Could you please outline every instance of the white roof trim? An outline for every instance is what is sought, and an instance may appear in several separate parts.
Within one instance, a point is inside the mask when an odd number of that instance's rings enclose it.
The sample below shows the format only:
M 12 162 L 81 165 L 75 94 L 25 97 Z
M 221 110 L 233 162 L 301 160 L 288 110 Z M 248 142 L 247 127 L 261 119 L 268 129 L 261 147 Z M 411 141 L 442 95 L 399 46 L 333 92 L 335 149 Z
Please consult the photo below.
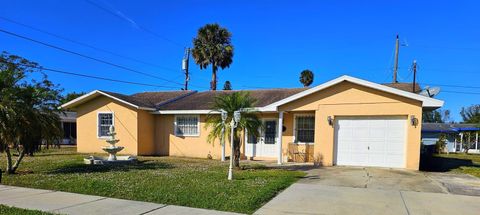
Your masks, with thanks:
M 219 111 L 211 110 L 160 110 L 152 113 L 157 114 L 220 114 L 220 112 Z
M 397 89 L 383 85 L 352 77 L 345 75 L 338 78 L 332 80 L 325 83 L 301 92 L 281 100 L 273 103 L 262 108 L 263 111 L 277 111 L 279 106 L 290 102 L 332 86 L 341 82 L 346 81 L 363 86 L 394 94 L 419 101 L 422 101 L 422 107 L 429 107 L 438 108 L 444 105 L 444 101 L 436 99 L 431 98 L 417 94 Z
M 110 98 L 117 101 L 127 105 L 138 109 L 151 111 L 155 111 L 155 109 L 153 108 L 143 107 L 136 105 L 133 104 L 108 94 L 98 90 L 94 90 L 94 91 L 79 97 L 75 99 L 60 106 L 61 109 L 67 109 L 73 106 L 75 106 L 75 104 L 84 100 L 98 95 L 102 95 Z

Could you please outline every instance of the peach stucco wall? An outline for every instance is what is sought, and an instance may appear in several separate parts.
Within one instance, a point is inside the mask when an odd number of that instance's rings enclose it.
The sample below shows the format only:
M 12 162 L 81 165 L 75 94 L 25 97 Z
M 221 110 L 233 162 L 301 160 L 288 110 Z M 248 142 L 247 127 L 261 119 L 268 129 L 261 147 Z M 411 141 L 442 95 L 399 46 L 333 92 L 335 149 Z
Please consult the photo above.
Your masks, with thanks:
M 414 115 L 421 123 L 422 110 L 422 106 L 421 102 L 413 100 L 354 84 L 348 82 L 344 82 L 316 93 L 312 94 L 301 99 L 284 105 L 280 107 L 280 111 L 287 111 L 291 113 L 298 112 L 311 111 L 315 111 L 315 140 L 314 153 L 315 159 L 320 159 L 323 165 L 329 166 L 334 164 L 334 127 L 329 125 L 327 121 L 328 116 L 336 117 L 343 116 L 401 116 L 406 118 Z M 407 119 L 406 156 L 406 162 L 405 167 L 409 169 L 419 169 L 421 124 L 414 126 L 410 125 Z M 286 153 L 284 146 L 284 157 Z
M 164 155 L 186 157 L 208 158 L 221 159 L 221 147 L 219 139 L 216 139 L 214 143 L 209 143 L 207 139 L 210 129 L 205 128 L 205 120 L 207 115 L 200 115 L 200 136 L 188 136 L 186 137 L 176 136 L 174 132 L 174 125 L 175 115 L 156 115 L 155 120 L 156 124 L 155 133 L 155 137 L 156 153 L 160 155 Z M 230 147 L 229 138 L 226 141 L 226 156 L 230 156 Z M 243 151 L 243 143 L 242 145 L 242 153 Z
M 121 141 L 117 145 L 126 147 L 121 154 L 128 154 L 137 155 L 138 153 L 137 143 L 138 139 L 137 118 L 137 110 L 124 105 L 109 98 L 101 96 L 81 105 L 76 109 L 77 113 L 77 150 L 81 153 L 103 153 L 101 147 L 109 145 L 105 141 L 105 139 L 97 138 L 97 116 L 99 112 L 114 112 L 114 122 L 117 134 L 117 138 Z

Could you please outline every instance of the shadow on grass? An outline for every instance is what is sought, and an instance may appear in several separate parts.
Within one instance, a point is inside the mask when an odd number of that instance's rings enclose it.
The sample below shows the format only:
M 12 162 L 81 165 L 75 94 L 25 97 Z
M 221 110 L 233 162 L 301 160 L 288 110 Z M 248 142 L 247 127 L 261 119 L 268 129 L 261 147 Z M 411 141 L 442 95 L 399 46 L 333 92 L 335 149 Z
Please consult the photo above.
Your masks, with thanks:
M 480 165 L 476 164 L 473 163 L 472 160 L 468 159 L 450 158 L 444 157 L 432 156 L 421 160 L 420 165 L 420 170 L 422 171 L 437 172 L 447 172 L 458 168 L 463 166 L 466 167 L 476 167 L 480 168 Z
M 135 170 L 144 170 L 167 169 L 171 169 L 175 167 L 171 164 L 159 162 L 147 161 L 138 161 L 134 163 L 122 164 L 113 164 L 95 165 L 91 165 L 80 163 L 70 164 L 54 170 L 47 173 L 50 174 L 64 174 L 85 173 L 91 173 L 114 172 L 125 172 Z

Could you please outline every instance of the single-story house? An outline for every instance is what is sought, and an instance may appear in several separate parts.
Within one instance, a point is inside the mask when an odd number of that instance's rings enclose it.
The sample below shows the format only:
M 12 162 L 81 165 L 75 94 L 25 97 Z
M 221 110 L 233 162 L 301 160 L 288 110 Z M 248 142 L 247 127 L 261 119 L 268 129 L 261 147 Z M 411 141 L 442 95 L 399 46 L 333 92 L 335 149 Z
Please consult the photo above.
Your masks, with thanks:
M 312 88 L 286 89 L 247 90 L 257 101 L 256 107 L 265 126 L 260 137 L 254 138 L 245 131 L 241 151 L 242 155 L 247 158 L 276 160 L 279 164 L 290 161 L 316 161 L 326 166 L 337 165 L 372 166 L 415 169 L 419 168 L 422 111 L 437 109 L 443 105 L 443 101 L 387 86 L 348 76 L 342 76 Z M 235 91 L 208 91 L 204 92 L 190 91 L 151 92 L 128 95 L 96 90 L 63 105 L 63 109 L 74 109 L 77 113 L 77 151 L 84 153 L 102 152 L 101 147 L 105 145 L 108 127 L 113 124 L 116 128 L 119 145 L 126 147 L 124 152 L 135 155 L 152 155 L 179 156 L 220 159 L 222 155 L 222 147 L 218 141 L 209 144 L 206 139 L 209 132 L 205 127 L 205 119 L 208 114 L 220 114 L 211 109 L 215 96 L 230 93 Z
M 441 134 L 445 134 L 447 139 L 446 148 L 445 147 L 446 152 L 463 152 L 464 150 L 463 146 L 465 132 L 471 132 L 476 134 L 470 139 L 470 148 L 467 152 L 480 153 L 480 147 L 478 135 L 480 131 L 480 127 L 475 124 L 444 123 L 423 123 L 422 130 L 422 143 L 425 145 L 435 145 L 439 138 Z

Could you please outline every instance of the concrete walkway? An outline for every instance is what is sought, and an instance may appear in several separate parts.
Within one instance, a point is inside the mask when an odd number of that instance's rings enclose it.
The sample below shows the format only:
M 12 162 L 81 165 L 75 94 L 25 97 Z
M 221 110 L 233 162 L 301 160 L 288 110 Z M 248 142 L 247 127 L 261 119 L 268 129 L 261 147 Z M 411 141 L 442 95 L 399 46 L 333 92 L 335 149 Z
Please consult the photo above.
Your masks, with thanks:
M 0 204 L 20 208 L 37 210 L 61 214 L 77 214 L 82 215 L 86 214 L 93 215 L 99 214 L 104 215 L 111 214 L 119 215 L 123 214 L 127 215 L 140 214 L 152 215 L 161 214 L 191 214 L 204 215 L 208 214 L 219 215 L 236 214 L 233 213 L 202 209 L 193 208 L 136 201 L 118 199 L 96 196 L 54 191 L 28 188 L 0 185 Z

